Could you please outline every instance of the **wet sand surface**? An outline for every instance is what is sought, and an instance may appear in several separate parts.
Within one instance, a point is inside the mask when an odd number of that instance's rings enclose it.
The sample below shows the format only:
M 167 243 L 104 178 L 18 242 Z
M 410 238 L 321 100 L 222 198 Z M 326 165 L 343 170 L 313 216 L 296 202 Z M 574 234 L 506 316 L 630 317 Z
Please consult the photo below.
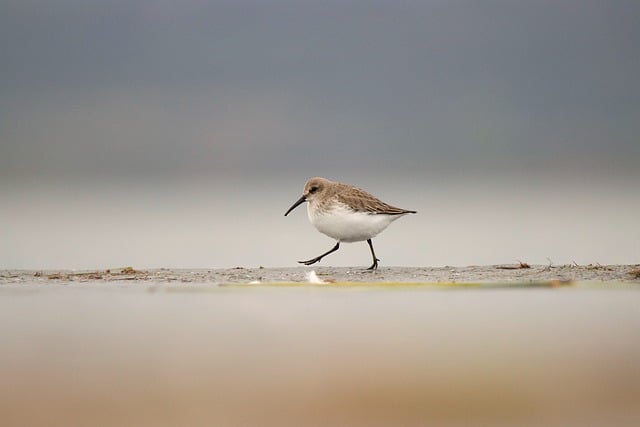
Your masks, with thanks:
M 237 267 L 225 269 L 157 269 L 145 270 L 128 267 L 111 269 L 79 271 L 63 270 L 0 270 L 0 285 L 22 284 L 37 285 L 66 285 L 80 283 L 138 282 L 143 284 L 158 285 L 174 283 L 187 283 L 211 285 L 259 282 L 265 283 L 292 282 L 307 282 L 309 271 L 315 271 L 320 278 L 342 282 L 363 282 L 372 283 L 395 282 L 444 283 L 522 283 L 553 280 L 572 281 L 577 283 L 594 282 L 640 283 L 640 265 L 553 265 L 530 265 L 523 263 L 501 265 L 456 267 L 381 267 L 376 271 L 370 271 L 363 267 L 333 267 L 253 268 Z
M 137 270 L 132 268 L 86 271 L 0 271 L 0 379 L 0 424 L 4 426 L 212 426 L 320 426 L 521 425 L 568 426 L 597 425 L 640 426 L 640 282 L 636 266 L 514 266 L 419 268 L 381 268 L 376 274 L 356 268 L 315 267 L 318 279 L 337 283 L 307 284 L 309 268 L 237 268 L 221 270 Z

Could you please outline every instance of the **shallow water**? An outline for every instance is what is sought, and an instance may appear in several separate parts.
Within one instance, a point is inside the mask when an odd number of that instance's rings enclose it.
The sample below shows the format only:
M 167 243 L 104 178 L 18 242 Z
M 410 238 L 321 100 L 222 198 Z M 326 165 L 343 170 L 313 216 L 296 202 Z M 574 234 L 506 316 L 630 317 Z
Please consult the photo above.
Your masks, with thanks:
M 143 268 L 161 267 L 296 266 L 297 260 L 313 258 L 334 246 L 336 242 L 316 231 L 301 208 L 284 217 L 284 212 L 299 195 L 307 175 L 296 178 L 301 181 L 259 179 L 246 181 L 189 182 L 183 185 L 145 187 L 128 182 L 122 187 L 9 187 L 0 189 L 4 208 L 0 213 L 0 227 L 4 232 L 0 241 L 0 268 L 96 268 L 106 265 L 133 265 Z M 373 240 L 380 266 L 437 266 L 526 262 L 539 264 L 600 263 L 637 263 L 640 251 L 639 198 L 635 197 L 638 179 L 634 177 L 612 178 L 614 171 L 597 168 L 600 172 L 590 180 L 579 174 L 535 179 L 515 173 L 499 179 L 484 177 L 486 170 L 454 183 L 444 175 L 435 180 L 413 176 L 410 180 L 383 175 L 351 181 L 391 204 L 419 211 L 417 215 L 400 219 Z M 366 242 L 341 245 L 340 250 L 322 261 L 321 266 L 371 265 L 371 257 Z
M 470 422 L 500 425 L 637 425 L 640 420 L 640 375 L 636 366 L 640 356 L 640 293 L 634 287 L 586 289 L 581 286 L 549 288 L 433 290 L 425 293 L 421 287 L 339 286 L 220 286 L 206 283 L 124 282 L 107 283 L 95 280 L 65 285 L 37 282 L 0 286 L 0 332 L 3 342 L 0 358 L 0 412 L 3 425 L 117 425 L 121 426 L 224 425 L 422 425 L 429 420 L 440 425 L 466 425 Z

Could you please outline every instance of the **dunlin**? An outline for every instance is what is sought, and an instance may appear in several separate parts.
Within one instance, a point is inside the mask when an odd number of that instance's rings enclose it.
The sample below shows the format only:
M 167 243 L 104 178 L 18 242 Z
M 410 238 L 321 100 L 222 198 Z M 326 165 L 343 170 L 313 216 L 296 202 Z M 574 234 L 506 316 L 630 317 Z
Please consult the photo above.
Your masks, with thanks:
M 322 233 L 336 240 L 336 245 L 328 251 L 314 258 L 299 263 L 310 265 L 318 262 L 327 255 L 338 250 L 341 242 L 352 242 L 367 241 L 373 258 L 373 263 L 368 269 L 373 270 L 377 269 L 379 259 L 376 258 L 371 239 L 387 228 L 390 223 L 404 215 L 417 212 L 398 208 L 385 203 L 360 188 L 319 177 L 308 179 L 305 185 L 303 195 L 283 214 L 287 216 L 291 211 L 304 202 L 308 202 L 307 211 L 310 222 Z

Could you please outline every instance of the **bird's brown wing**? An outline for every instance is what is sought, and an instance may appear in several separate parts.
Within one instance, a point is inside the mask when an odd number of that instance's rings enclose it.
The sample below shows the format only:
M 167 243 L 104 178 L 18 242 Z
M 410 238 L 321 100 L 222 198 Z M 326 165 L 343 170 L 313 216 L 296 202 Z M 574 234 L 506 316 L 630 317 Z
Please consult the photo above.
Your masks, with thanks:
M 402 209 L 390 205 L 380 200 L 363 190 L 356 187 L 348 187 L 336 194 L 336 199 L 341 202 L 353 208 L 355 211 L 376 214 L 380 214 L 397 215 L 409 213 L 416 213 L 416 211 Z

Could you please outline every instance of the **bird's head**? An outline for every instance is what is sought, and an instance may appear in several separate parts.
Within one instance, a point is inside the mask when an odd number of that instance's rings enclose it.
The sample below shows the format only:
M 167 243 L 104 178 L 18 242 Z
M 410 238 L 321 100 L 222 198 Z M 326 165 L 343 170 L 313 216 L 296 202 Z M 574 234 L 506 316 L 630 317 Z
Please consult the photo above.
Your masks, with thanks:
M 306 182 L 304 187 L 303 194 L 287 211 L 284 216 L 286 216 L 293 210 L 302 203 L 307 202 L 313 203 L 313 201 L 319 198 L 324 193 L 331 182 L 324 178 L 319 177 L 315 177 L 310 179 Z

